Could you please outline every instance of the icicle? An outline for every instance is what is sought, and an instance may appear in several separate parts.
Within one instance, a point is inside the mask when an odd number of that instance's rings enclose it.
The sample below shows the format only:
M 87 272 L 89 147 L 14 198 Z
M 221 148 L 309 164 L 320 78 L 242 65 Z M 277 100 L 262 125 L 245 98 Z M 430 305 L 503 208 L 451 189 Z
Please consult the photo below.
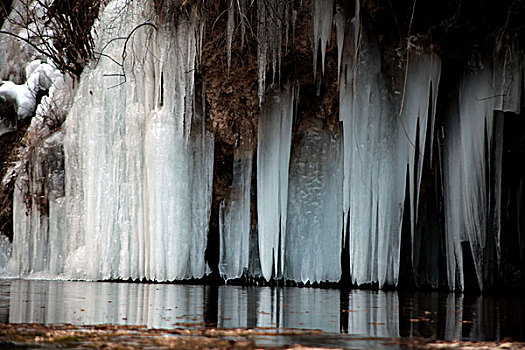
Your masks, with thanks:
M 338 79 L 340 78 L 341 72 L 341 65 L 343 49 L 346 29 L 346 18 L 342 8 L 338 4 L 336 8 L 336 13 L 334 17 L 334 21 L 336 26 L 336 30 L 337 34 L 336 33 L 338 52 Z
M 461 290 L 464 288 L 463 261 L 461 242 L 469 242 L 472 253 L 478 281 L 479 287 L 483 289 L 483 250 L 487 237 L 488 209 L 489 194 L 486 187 L 488 170 L 488 165 L 486 161 L 486 155 L 490 150 L 486 148 L 492 139 L 494 102 L 492 86 L 492 69 L 484 65 L 477 71 L 464 77 L 460 87 L 457 111 L 452 105 L 445 141 L 444 175 L 445 220 L 447 243 L 447 262 L 448 282 L 451 289 L 457 288 Z M 455 283 L 457 270 L 459 274 L 459 287 Z
M 391 275 L 397 259 L 397 246 L 399 226 L 401 216 L 404 190 L 404 170 L 398 170 L 399 155 L 392 150 L 397 134 L 397 124 L 390 107 L 380 100 L 379 96 L 388 94 L 379 78 L 380 65 L 378 49 L 370 44 L 369 40 L 362 39 L 363 51 L 368 53 L 367 59 L 355 71 L 357 76 L 341 78 L 342 94 L 340 111 L 344 129 L 345 177 L 349 179 L 346 186 L 350 217 L 348 234 L 350 247 L 350 272 L 354 282 L 359 284 L 375 282 L 395 284 L 396 280 Z M 353 56 L 352 47 L 348 45 L 344 65 L 351 71 Z M 345 86 L 351 86 L 353 81 L 355 85 L 353 90 L 347 90 Z
M 338 13 L 335 18 L 338 29 L 338 46 L 341 51 L 340 76 L 340 119 L 343 123 L 344 167 L 343 194 L 344 227 L 348 227 L 350 251 L 350 271 L 353 281 L 358 284 L 373 283 L 396 285 L 398 280 L 400 243 L 405 192 L 409 192 L 411 205 L 412 229 L 415 229 L 424 152 L 428 125 L 433 125 L 440 73 L 440 61 L 436 56 L 428 54 L 412 56 L 402 98 L 382 98 L 382 96 L 395 96 L 389 89 L 389 84 L 381 72 L 381 56 L 373 38 L 362 32 L 359 23 L 359 17 L 355 17 L 342 35 L 339 31 L 346 27 L 344 17 Z M 411 179 L 409 188 L 405 188 L 407 176 Z M 365 60 L 357 55 L 366 55 Z M 360 8 L 356 3 L 356 14 Z
M 293 10 L 291 6 L 287 1 L 281 0 L 258 0 L 258 15 L 257 38 L 258 45 L 257 52 L 258 75 L 259 89 L 259 103 L 262 104 L 264 97 L 266 85 L 266 74 L 270 61 L 272 69 L 272 84 L 275 84 L 277 74 L 277 81 L 280 81 L 281 59 L 282 55 L 283 35 L 286 39 L 290 20 L 288 16 Z
M 227 31 L 227 60 L 228 68 L 229 70 L 231 66 L 232 46 L 233 36 L 235 25 L 235 9 L 234 0 L 229 0 L 228 3 L 228 8 Z
M 293 88 L 289 85 L 284 91 L 266 97 L 267 101 L 262 106 L 258 127 L 257 166 L 257 200 L 258 222 L 258 236 L 262 274 L 266 280 L 277 277 L 284 258 L 284 245 L 286 234 L 286 224 L 288 189 L 288 178 L 293 115 L 294 95 Z
M 189 265 L 186 276 L 195 276 L 200 277 L 204 275 L 207 267 L 203 259 L 207 245 L 207 241 L 212 200 L 213 178 L 214 150 L 214 135 L 206 129 L 206 119 L 203 110 L 199 109 L 199 105 L 195 105 L 189 148 L 190 154 L 189 158 L 190 170 L 189 178 L 192 185 L 192 191 L 190 200 L 191 206 L 191 214 L 192 224 L 191 229 L 187 234 L 191 236 L 190 257 Z M 205 95 L 201 96 L 205 101 Z
M 245 270 L 249 268 L 250 242 L 250 230 L 251 224 L 250 202 L 253 144 L 251 133 L 242 136 L 239 147 L 235 149 L 234 154 L 233 177 L 232 187 L 229 198 L 225 204 L 221 204 L 224 213 L 219 217 L 223 219 L 220 225 L 220 238 L 221 236 L 219 270 L 222 276 L 226 279 L 231 279 L 240 278 Z
M 316 76 L 317 62 L 317 57 L 319 49 L 321 49 L 321 67 L 324 75 L 324 67 L 326 47 L 330 43 L 330 39 L 332 27 L 333 5 L 333 0 L 318 0 L 313 2 L 312 7 L 312 27 L 313 55 L 314 77 Z
M 408 64 L 407 80 L 403 90 L 402 103 L 403 109 L 400 114 L 400 137 L 402 148 L 398 148 L 398 152 L 406 155 L 406 159 L 409 169 L 409 189 L 412 247 L 414 247 L 414 239 L 418 211 L 419 197 L 427 134 L 432 132 L 435 116 L 435 110 L 437 103 L 437 93 L 440 79 L 441 63 L 437 56 L 430 54 L 422 54 L 420 55 L 412 55 Z M 427 125 L 431 125 L 431 130 L 427 130 Z M 405 144 L 401 141 L 406 138 Z M 429 144 L 432 145 L 432 139 Z
M 346 243 L 347 232 L 349 227 L 348 222 L 350 211 L 350 185 L 351 157 L 353 144 L 351 124 L 351 120 L 354 89 L 353 82 L 357 68 L 358 59 L 359 36 L 361 31 L 359 13 L 359 1 L 355 1 L 355 10 L 356 16 L 352 18 L 350 24 L 341 28 L 341 20 L 340 15 L 337 19 L 339 24 L 337 31 L 345 29 L 342 33 L 343 41 L 338 40 L 338 48 L 341 52 L 341 64 L 339 78 L 339 100 L 340 106 L 339 119 L 343 125 L 343 161 L 344 165 L 343 194 L 343 208 L 342 208 L 344 219 L 343 228 L 344 232 L 343 239 Z

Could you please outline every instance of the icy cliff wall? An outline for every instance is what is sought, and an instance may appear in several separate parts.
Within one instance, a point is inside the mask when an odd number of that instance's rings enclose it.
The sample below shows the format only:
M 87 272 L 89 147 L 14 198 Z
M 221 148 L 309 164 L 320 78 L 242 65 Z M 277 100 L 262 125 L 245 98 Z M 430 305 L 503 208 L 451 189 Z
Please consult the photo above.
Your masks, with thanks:
M 200 23 L 195 17 L 174 23 L 152 25 L 144 14 L 153 13 L 147 1 L 132 7 L 123 1 L 114 1 L 104 10 L 99 31 L 99 47 L 105 51 L 96 66 L 86 71 L 82 77 L 77 96 L 65 125 L 66 183 L 66 195 L 70 211 L 68 218 L 69 254 L 64 272 L 75 278 L 101 279 L 114 278 L 150 279 L 159 281 L 202 277 L 205 272 L 204 252 L 206 245 L 210 203 L 213 156 L 213 136 L 206 131 L 202 107 L 195 102 L 195 83 L 194 78 L 197 52 L 200 40 Z M 116 64 L 115 56 L 123 60 Z
M 473 260 L 475 284 L 482 290 L 485 284 L 492 285 L 500 265 L 501 177 L 502 169 L 503 119 L 501 112 L 520 114 L 523 73 L 523 56 L 511 38 L 497 43 L 484 62 L 462 66 L 463 73 L 454 90 L 439 100 L 442 61 L 432 50 L 430 42 L 411 36 L 395 55 L 389 57 L 371 25 L 362 23 L 360 1 L 353 8 L 327 1 L 311 3 L 311 35 L 315 76 L 318 62 L 324 67 L 326 47 L 331 39 L 331 24 L 336 26 L 339 91 L 339 117 L 342 127 L 342 149 L 325 144 L 318 127 L 311 126 L 307 132 L 294 131 L 291 139 L 283 139 L 283 121 L 267 118 L 287 109 L 286 89 L 281 91 L 280 99 L 265 99 L 261 109 L 258 140 L 258 211 L 259 245 L 263 276 L 287 279 L 300 282 L 339 281 L 342 269 L 348 269 L 351 281 L 356 284 L 398 285 L 403 262 L 414 284 L 436 287 L 443 284 L 452 289 L 465 289 L 463 259 Z M 420 202 L 424 163 L 433 164 L 435 125 L 438 103 L 444 104 L 439 111 L 443 126 L 437 157 L 435 181 L 440 186 L 443 197 L 443 212 L 428 206 L 429 200 L 441 201 L 440 196 Z M 444 230 L 437 234 L 430 221 L 442 214 L 444 218 Z M 335 156 L 324 173 L 325 155 L 310 144 Z M 342 241 L 348 251 L 348 260 L 341 259 Z M 296 156 L 288 163 L 289 141 Z M 337 161 L 337 154 L 341 154 L 343 166 L 341 172 Z M 406 247 L 407 256 L 401 256 L 403 243 Z M 321 78 L 316 80 L 318 95 Z M 323 233 L 315 227 L 320 221 Z M 277 175 L 288 172 L 284 180 Z M 410 232 L 406 238 L 401 235 L 403 231 Z
M 194 74 L 200 37 L 199 21 L 194 18 L 174 23 L 153 25 L 147 15 L 153 13 L 146 1 L 131 7 L 124 1 L 113 1 L 105 9 L 96 30 L 98 37 L 96 46 L 102 57 L 84 72 L 60 138 L 64 146 L 64 174 L 59 203 L 49 195 L 49 213 L 43 214 L 34 208 L 26 208 L 23 203 L 23 188 L 15 192 L 15 231 L 13 269 L 21 275 L 91 279 L 131 279 L 170 280 L 202 277 L 205 272 L 204 252 L 206 245 L 211 192 L 213 153 L 213 136 L 206 131 L 202 105 L 196 103 Z M 36 178 L 29 182 L 52 189 L 53 185 Z
M 395 45 L 373 23 L 369 2 L 317 1 L 294 5 L 282 0 L 228 1 L 227 12 L 211 1 L 208 9 L 219 8 L 218 18 L 209 19 L 178 2 L 159 8 L 159 2 L 114 0 L 103 9 L 94 28 L 96 60 L 86 67 L 79 80 L 64 84 L 61 91 L 75 91 L 65 124 L 29 152 L 18 178 L 14 199 L 14 233 L 11 272 L 19 276 L 52 278 L 177 280 L 202 277 L 210 268 L 227 280 L 251 276 L 307 283 L 349 281 L 356 285 L 396 286 L 405 279 L 416 285 L 463 290 L 469 278 L 480 288 L 494 284 L 500 274 L 502 253 L 504 119 L 521 113 L 524 57 L 514 37 L 497 41 L 489 53 L 473 52 L 467 64 L 455 67 L 458 79 L 451 79 L 450 61 L 442 57 L 429 37 L 401 35 Z M 203 75 L 203 85 L 212 89 L 209 99 L 197 85 L 200 54 L 206 50 L 209 61 L 224 55 L 223 75 Z M 217 158 L 215 136 L 230 143 L 230 163 Z M 209 45 L 203 48 L 203 27 L 213 32 L 223 22 L 224 43 L 209 35 Z M 222 80 L 237 75 L 250 78 L 250 71 L 255 79 L 238 82 L 238 86 L 223 86 Z M 10 83 L 0 88 L 16 107 L 24 107 L 8 94 Z M 209 232 L 210 216 L 217 221 L 217 232 Z M 217 263 L 208 267 L 206 258 L 216 253 Z M 224 108 L 224 100 L 236 101 L 237 108 Z M 248 108 L 249 122 L 238 117 Z

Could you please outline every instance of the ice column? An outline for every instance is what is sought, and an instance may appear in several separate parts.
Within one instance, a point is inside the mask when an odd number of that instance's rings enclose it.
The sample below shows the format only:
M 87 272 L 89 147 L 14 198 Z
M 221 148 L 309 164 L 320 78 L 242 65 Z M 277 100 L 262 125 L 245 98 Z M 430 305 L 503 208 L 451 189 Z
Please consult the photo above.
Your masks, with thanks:
M 220 213 L 220 257 L 219 270 L 222 276 L 226 279 L 233 279 L 241 277 L 244 271 L 249 268 L 251 219 L 250 210 L 250 200 L 252 173 L 253 141 L 250 133 L 241 137 L 240 142 L 234 153 L 233 176 L 232 186 L 229 199 L 222 203 Z
M 323 281 L 338 282 L 341 276 L 342 210 L 342 173 L 341 134 L 338 129 L 333 135 L 321 120 L 312 118 L 302 122 L 304 126 L 295 135 L 290 164 L 288 202 L 287 225 L 285 245 L 285 254 L 284 275 L 286 279 L 305 282 L 319 282 Z
M 258 127 L 257 162 L 257 197 L 258 233 L 261 267 L 263 276 L 267 280 L 281 275 L 284 256 L 284 245 L 286 233 L 287 204 L 288 196 L 288 180 L 294 100 L 295 93 L 293 87 L 289 86 L 284 89 L 272 95 L 267 96 L 261 110 Z
M 27 65 L 26 71 L 29 78 L 24 85 L 31 93 L 32 102 L 31 123 L 26 133 L 26 143 L 17 150 L 21 157 L 2 181 L 6 184 L 16 178 L 13 201 L 13 227 L 14 233 L 11 260 L 6 274 L 20 277 L 29 275 L 45 278 L 52 278 L 62 271 L 65 241 L 62 236 L 65 229 L 66 211 L 64 193 L 64 153 L 63 146 L 64 132 L 55 128 L 64 120 L 71 101 L 71 80 L 49 65 L 36 60 Z M 36 106 L 36 92 L 47 92 Z
M 444 183 L 447 274 L 449 288 L 462 290 L 465 286 L 463 269 L 465 252 L 462 243 L 468 244 L 474 263 L 479 288 L 483 289 L 485 282 L 491 282 L 491 274 L 500 255 L 499 249 L 501 204 L 501 185 L 503 112 L 519 113 L 521 105 L 522 64 L 520 54 L 515 45 L 512 43 L 495 48 L 494 63 L 479 62 L 475 70 L 464 74 L 459 87 L 458 99 L 450 104 L 448 125 L 446 129 L 444 147 Z
M 474 72 L 465 74 L 460 85 L 457 106 L 451 106 L 449 122 L 446 130 L 444 156 L 444 183 L 447 273 L 449 287 L 453 289 L 457 288 L 462 290 L 464 286 L 462 242 L 469 242 L 476 270 L 479 287 L 483 288 L 482 270 L 483 266 L 483 249 L 487 240 L 488 209 L 489 193 L 486 186 L 489 174 L 489 164 L 486 157 L 489 151 L 490 140 L 492 140 L 494 120 L 494 102 L 492 84 L 492 70 L 490 66 L 484 65 Z M 456 273 L 458 273 L 459 286 L 456 286 Z
M 127 278 L 156 280 L 160 281 L 202 277 L 205 272 L 204 252 L 206 244 L 211 197 L 211 186 L 213 159 L 213 137 L 206 129 L 204 116 L 195 102 L 194 75 L 200 26 L 196 18 L 180 18 L 178 23 L 149 25 L 147 1 L 142 1 L 140 6 L 130 7 L 123 1 L 113 1 L 105 9 L 101 19 L 97 47 L 105 49 L 98 63 L 83 73 L 76 99 L 66 123 L 66 194 L 69 211 L 69 232 L 71 236 L 65 270 L 67 277 L 89 279 Z M 133 31 L 129 41 L 111 39 L 127 36 Z
M 412 260 L 414 264 L 414 257 L 419 251 L 415 244 L 416 240 L 421 240 L 421 232 L 416 230 L 418 219 L 419 194 L 424 161 L 429 161 L 424 159 L 427 140 L 427 133 L 430 138 L 428 145 L 432 145 L 434 123 L 441 69 L 441 61 L 435 54 L 415 54 L 410 56 L 407 68 L 407 79 L 402 91 L 399 124 L 399 143 L 395 146 L 405 159 L 408 169 L 409 188 L 407 190 L 409 194 L 412 241 Z
M 422 164 L 428 125 L 432 130 L 440 73 L 440 61 L 434 54 L 412 54 L 407 65 L 407 74 L 399 91 L 392 91 L 391 84 L 381 71 L 381 54 L 375 40 L 360 27 L 358 17 L 346 27 L 338 12 L 336 19 L 338 34 L 338 45 L 343 44 L 340 84 L 340 119 L 343 123 L 344 182 L 343 187 L 343 207 L 350 251 L 350 272 L 354 283 L 361 284 L 372 283 L 396 285 L 398 281 L 400 242 L 405 195 L 409 191 L 413 233 L 417 217 L 418 196 L 422 171 Z M 340 33 L 344 28 L 346 32 L 342 39 Z M 409 188 L 405 188 L 409 177 Z

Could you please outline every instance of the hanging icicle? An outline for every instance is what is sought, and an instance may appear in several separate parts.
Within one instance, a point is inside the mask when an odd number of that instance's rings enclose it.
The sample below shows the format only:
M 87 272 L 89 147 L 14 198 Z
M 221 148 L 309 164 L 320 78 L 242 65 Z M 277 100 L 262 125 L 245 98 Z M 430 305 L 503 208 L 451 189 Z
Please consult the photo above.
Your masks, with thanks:
M 266 96 L 266 100 L 262 107 L 258 125 L 257 164 L 257 200 L 259 247 L 262 273 L 265 279 L 269 280 L 273 277 L 280 277 L 282 273 L 286 235 L 289 167 L 295 92 L 293 86 L 289 85 L 285 89 L 272 95 Z
M 409 192 L 413 235 L 417 219 L 417 211 L 427 127 L 433 125 L 440 74 L 440 60 L 433 54 L 415 54 L 408 63 L 403 89 L 398 95 L 390 90 L 388 81 L 381 71 L 381 55 L 374 38 L 370 37 L 360 26 L 359 17 L 346 22 L 338 12 L 336 19 L 338 34 L 338 45 L 342 45 L 340 87 L 340 119 L 343 123 L 344 151 L 343 211 L 349 239 L 350 260 L 350 273 L 354 283 L 361 284 L 397 285 L 399 272 L 399 257 L 405 193 Z M 356 3 L 356 17 L 360 13 Z M 340 32 L 346 30 L 343 40 Z M 410 182 L 406 189 L 408 175 Z
M 249 269 L 249 260 L 251 248 L 250 243 L 251 215 L 250 208 L 252 172 L 253 141 L 251 132 L 245 131 L 248 133 L 241 137 L 240 143 L 234 152 L 233 178 L 231 191 L 229 198 L 221 205 L 220 222 L 219 226 L 220 232 L 220 255 L 219 270 L 221 275 L 225 280 L 239 278 Z

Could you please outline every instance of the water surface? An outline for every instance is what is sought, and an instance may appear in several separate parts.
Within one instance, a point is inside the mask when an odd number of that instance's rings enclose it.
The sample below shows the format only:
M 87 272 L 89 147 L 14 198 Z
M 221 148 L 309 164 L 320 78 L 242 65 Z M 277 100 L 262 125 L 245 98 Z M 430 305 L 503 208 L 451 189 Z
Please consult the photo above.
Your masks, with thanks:
M 479 297 L 454 294 L 426 293 L 422 292 L 410 293 L 357 290 L 347 291 L 334 289 L 220 286 L 131 283 L 47 281 L 34 280 L 1 280 L 0 285 L 0 323 L 19 323 L 93 325 L 101 324 L 138 325 L 161 329 L 214 327 L 223 328 L 253 328 L 275 331 L 290 329 L 320 330 L 331 335 L 323 334 L 323 344 L 341 346 L 350 340 L 353 347 L 357 345 L 358 338 L 375 338 L 424 337 L 449 340 L 498 340 L 509 338 L 518 341 L 525 341 L 525 301 L 518 298 Z M 286 343 L 295 343 L 298 339 L 280 339 Z

